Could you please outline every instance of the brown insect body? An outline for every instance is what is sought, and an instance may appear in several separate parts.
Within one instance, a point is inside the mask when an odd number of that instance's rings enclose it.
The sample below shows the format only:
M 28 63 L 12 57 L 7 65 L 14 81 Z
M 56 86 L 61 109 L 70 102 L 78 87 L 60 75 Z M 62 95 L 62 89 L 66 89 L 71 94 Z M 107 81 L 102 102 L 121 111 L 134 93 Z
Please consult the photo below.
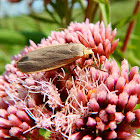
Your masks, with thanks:
M 83 45 L 81 44 L 72 43 L 70 44 L 56 45 L 52 46 L 42 47 L 37 49 L 33 51 L 28 53 L 21 58 L 17 63 L 17 68 L 23 72 L 26 73 L 30 73 L 43 71 L 47 71 L 62 67 L 73 62 L 79 58 L 89 58 L 89 55 L 93 54 L 93 52 L 92 50 L 87 48 Z

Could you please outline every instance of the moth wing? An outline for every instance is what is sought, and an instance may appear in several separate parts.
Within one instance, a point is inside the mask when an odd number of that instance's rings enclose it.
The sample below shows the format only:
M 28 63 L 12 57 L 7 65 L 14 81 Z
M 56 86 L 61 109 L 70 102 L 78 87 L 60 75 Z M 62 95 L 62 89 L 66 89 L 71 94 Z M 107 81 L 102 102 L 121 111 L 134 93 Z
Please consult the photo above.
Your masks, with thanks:
M 81 44 L 63 44 L 65 45 L 60 45 L 44 47 L 38 49 L 34 51 L 30 52 L 24 56 L 17 62 L 17 66 L 22 72 L 29 73 L 40 71 L 47 71 L 55 69 L 68 64 L 83 56 L 83 47 L 85 47 Z

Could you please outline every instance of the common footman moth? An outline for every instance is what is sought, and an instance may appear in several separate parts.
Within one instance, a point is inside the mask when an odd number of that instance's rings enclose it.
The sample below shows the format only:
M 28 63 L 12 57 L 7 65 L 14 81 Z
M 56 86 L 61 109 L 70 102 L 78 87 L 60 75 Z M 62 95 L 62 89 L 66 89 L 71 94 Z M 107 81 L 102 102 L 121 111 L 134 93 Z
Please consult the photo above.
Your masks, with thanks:
M 21 58 L 17 63 L 17 68 L 21 71 L 25 73 L 29 73 L 45 71 L 53 70 L 57 68 L 59 68 L 66 65 L 71 63 L 80 58 L 84 58 L 84 59 L 88 58 L 92 58 L 93 53 L 92 49 L 87 48 L 83 45 L 82 44 L 70 43 L 71 44 L 66 44 L 58 45 L 43 47 L 37 49 L 33 51 L 28 53 Z

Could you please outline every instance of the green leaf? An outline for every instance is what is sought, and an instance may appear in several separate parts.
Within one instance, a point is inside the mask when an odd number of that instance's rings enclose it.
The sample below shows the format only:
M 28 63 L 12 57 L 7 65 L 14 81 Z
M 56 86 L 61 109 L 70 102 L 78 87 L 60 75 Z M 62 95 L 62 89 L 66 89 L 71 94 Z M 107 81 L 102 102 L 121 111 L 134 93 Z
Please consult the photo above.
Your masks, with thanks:
M 39 129 L 39 134 L 43 136 L 43 138 L 44 136 L 46 140 L 49 136 L 50 134 L 50 132 L 44 129 Z
M 108 3 L 108 0 L 93 0 L 96 2 L 104 4 Z
M 2 74 L 5 69 L 6 68 L 4 68 L 6 64 L 10 63 L 11 59 L 11 55 L 12 56 L 19 53 L 19 51 L 23 49 L 24 45 L 17 45 L 13 44 L 15 45 L 9 44 L 5 45 L 0 45 L 0 74 Z
M 138 14 L 136 14 L 132 16 L 128 16 L 124 18 L 122 18 L 122 19 L 117 21 L 116 23 L 112 24 L 112 27 L 113 29 L 116 28 L 119 30 L 120 28 L 124 27 L 124 26 L 132 21 L 137 18 Z
M 40 43 L 41 39 L 43 38 L 47 38 L 47 37 L 44 33 L 40 32 L 34 32 L 36 31 L 32 32 L 30 31 L 31 32 L 25 31 L 20 31 L 20 34 L 24 35 L 24 38 L 25 36 L 27 41 L 26 45 L 29 45 L 29 40 L 31 40 L 35 42 L 36 43 Z
M 48 14 L 49 14 L 54 21 L 56 23 L 60 25 L 60 24 L 55 15 L 53 11 L 52 13 L 51 10 L 50 11 L 47 7 L 46 10 Z
M 135 28 L 131 37 L 133 37 L 131 39 L 131 43 L 136 46 L 135 54 L 139 57 L 137 58 L 140 59 L 140 51 L 137 50 L 139 50 L 140 42 L 140 13 L 138 16 L 137 14 L 136 25 L 135 23 Z
M 105 0 L 104 1 L 102 0 L 98 0 L 100 9 L 103 17 L 103 21 L 104 21 L 106 27 L 110 22 L 110 5 L 109 1 Z
M 45 37 L 46 38 L 47 36 L 41 32 L 35 32 L 35 31 L 33 32 L 29 31 L 31 32 L 23 31 L 14 31 L 2 29 L 0 31 L 0 43 L 3 44 L 7 44 L 14 45 L 12 44 L 21 45 L 27 45 L 29 44 L 29 40 L 33 40 L 35 43 L 39 43 L 41 40 L 41 39 Z
M 138 65 L 136 66 L 140 66 L 140 61 L 138 57 L 139 56 L 136 56 L 135 52 L 136 50 L 137 52 L 137 49 L 135 49 L 135 51 L 134 51 L 132 50 L 128 50 L 126 54 L 126 57 L 131 64 L 133 66 Z M 140 54 L 139 55 L 140 57 Z
M 140 129 L 138 129 L 137 133 L 140 134 Z M 140 136 L 139 137 L 140 139 Z
M 140 109 L 140 104 L 138 104 L 136 105 L 134 110 L 139 109 Z
M 1 29 L 0 32 L 0 43 L 3 44 L 18 44 L 22 45 L 26 43 L 24 42 L 27 42 L 26 37 L 18 32 L 14 31 L 4 30 L 6 29 Z
M 45 22 L 52 23 L 57 23 L 58 24 L 57 20 L 54 20 L 48 19 L 44 17 L 39 16 L 35 14 L 31 14 L 33 15 L 28 15 L 34 19 L 38 20 L 42 22 L 44 22 L 47 23 Z M 53 12 L 51 15 L 51 12 L 47 11 L 51 16 L 53 14 L 54 16 Z

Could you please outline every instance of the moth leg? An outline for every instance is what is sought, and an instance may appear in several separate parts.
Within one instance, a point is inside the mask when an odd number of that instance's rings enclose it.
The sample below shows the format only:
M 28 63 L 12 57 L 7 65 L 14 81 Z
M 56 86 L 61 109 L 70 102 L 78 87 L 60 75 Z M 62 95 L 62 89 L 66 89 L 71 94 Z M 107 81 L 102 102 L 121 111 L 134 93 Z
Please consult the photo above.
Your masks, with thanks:
M 103 70 L 93 64 L 89 65 L 91 64 L 89 64 L 85 65 L 82 69 L 83 70 L 88 67 L 90 66 L 91 68 L 92 66 L 101 71 L 109 73 L 107 72 L 109 71 Z

